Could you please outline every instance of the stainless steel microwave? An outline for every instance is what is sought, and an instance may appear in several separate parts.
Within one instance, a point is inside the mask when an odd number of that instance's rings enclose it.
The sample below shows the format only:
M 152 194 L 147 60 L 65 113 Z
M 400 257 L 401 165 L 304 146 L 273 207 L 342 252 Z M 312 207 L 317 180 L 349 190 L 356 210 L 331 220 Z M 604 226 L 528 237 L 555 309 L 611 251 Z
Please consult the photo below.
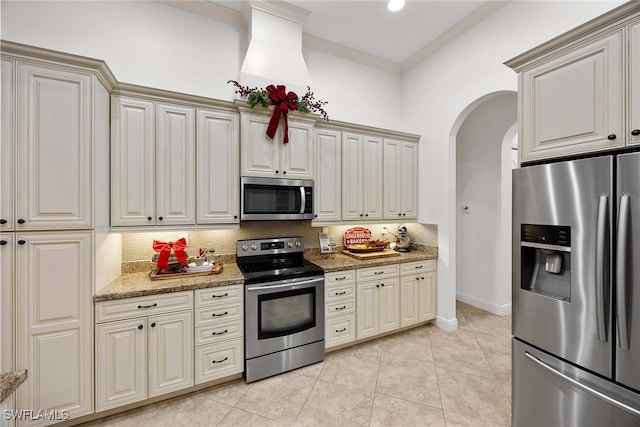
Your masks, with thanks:
M 241 221 L 291 220 L 309 220 L 314 218 L 313 207 L 313 198 L 314 182 L 310 180 L 303 180 L 272 178 L 248 177 L 241 177 Z

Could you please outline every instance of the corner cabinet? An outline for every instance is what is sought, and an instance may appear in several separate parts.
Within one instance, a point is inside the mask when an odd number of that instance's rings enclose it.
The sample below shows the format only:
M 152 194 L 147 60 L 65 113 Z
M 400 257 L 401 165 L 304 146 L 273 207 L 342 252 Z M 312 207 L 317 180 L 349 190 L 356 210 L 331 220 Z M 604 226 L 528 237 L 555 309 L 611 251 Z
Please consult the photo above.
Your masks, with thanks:
M 384 139 L 384 187 L 383 191 L 384 197 L 384 219 L 394 220 L 417 219 L 418 175 L 418 146 L 417 142 Z
M 383 183 L 383 139 L 380 137 L 347 132 L 343 132 L 342 137 L 342 221 L 359 220 L 379 220 L 383 217 L 382 213 L 383 205 L 382 199 Z
M 406 327 L 430 320 L 436 317 L 436 263 L 433 259 L 428 261 L 419 261 L 400 264 L 400 293 L 401 297 L 400 306 L 400 327 Z
M 265 134 L 272 115 L 242 112 L 240 114 L 241 126 L 241 176 L 249 176 L 273 178 L 302 179 L 313 179 L 313 156 L 314 126 L 315 120 L 288 115 L 289 140 L 287 144 L 283 144 L 283 126 L 282 119 L 273 140 Z

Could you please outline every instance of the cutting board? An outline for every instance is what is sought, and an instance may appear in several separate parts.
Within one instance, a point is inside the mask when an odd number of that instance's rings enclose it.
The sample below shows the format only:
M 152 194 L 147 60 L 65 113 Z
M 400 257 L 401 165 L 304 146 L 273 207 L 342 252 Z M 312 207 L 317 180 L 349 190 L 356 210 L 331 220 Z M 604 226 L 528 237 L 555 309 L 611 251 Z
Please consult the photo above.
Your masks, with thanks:
M 194 277 L 199 276 L 204 276 L 214 274 L 218 274 L 222 271 L 223 267 L 218 261 L 216 261 L 213 269 L 204 271 L 185 272 L 175 273 L 158 273 L 158 270 L 155 270 L 150 273 L 149 276 L 152 281 L 168 279 L 178 279 Z
M 343 254 L 360 260 L 364 260 L 391 257 L 400 255 L 400 253 L 390 249 L 384 249 L 383 251 L 375 252 L 356 253 L 348 250 L 343 250 L 342 252 Z

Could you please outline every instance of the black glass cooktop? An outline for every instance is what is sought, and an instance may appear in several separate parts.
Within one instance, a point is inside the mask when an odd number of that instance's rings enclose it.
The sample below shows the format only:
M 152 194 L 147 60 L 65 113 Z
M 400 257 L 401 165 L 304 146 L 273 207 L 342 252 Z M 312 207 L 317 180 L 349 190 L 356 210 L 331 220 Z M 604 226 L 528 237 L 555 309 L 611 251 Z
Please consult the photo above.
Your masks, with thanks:
M 249 261 L 238 259 L 238 266 L 242 273 L 245 280 L 245 284 L 265 283 L 280 280 L 312 276 L 323 275 L 324 272 L 322 268 L 306 260 L 301 256 L 292 257 L 272 256 L 262 256 L 258 257 L 254 257 Z

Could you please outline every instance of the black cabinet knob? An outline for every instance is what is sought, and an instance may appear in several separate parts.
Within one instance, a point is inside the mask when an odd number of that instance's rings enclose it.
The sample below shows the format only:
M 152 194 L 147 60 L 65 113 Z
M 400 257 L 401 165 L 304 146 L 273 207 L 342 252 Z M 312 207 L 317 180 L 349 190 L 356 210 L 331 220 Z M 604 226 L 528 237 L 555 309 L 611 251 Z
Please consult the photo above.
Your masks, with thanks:
M 285 171 L 283 171 L 283 175 L 284 175 L 288 172 Z
M 18 224 L 24 224 L 26 221 L 23 219 L 19 219 L 17 220 Z
M 368 217 L 368 213 L 364 215 L 366 216 L 364 217 Z
M 402 216 L 402 214 L 400 213 L 398 213 L 398 216 Z
M 316 214 L 315 213 L 314 218 L 317 218 L 319 216 Z
M 152 219 L 151 215 L 150 217 L 149 215 L 147 218 L 148 221 L 151 221 Z
M 406 213 L 401 214 L 404 216 L 406 216 Z
M 233 218 L 236 219 L 239 217 L 236 215 L 235 214 Z
M 6 245 L 8 242 L 5 240 L 0 240 L 0 245 Z
M 280 172 L 277 170 L 275 170 L 275 174 L 278 174 Z
M 151 327 L 155 327 L 156 325 L 156 324 L 154 321 L 152 324 L 151 322 Z
M 161 222 L 163 219 L 163 217 L 161 216 L 158 218 Z
M 0 219 L 0 224 L 6 224 L 7 222 L 7 220 L 5 219 Z
M 608 140 L 615 140 L 617 136 L 614 134 L 609 134 L 607 137 Z
M 636 136 L 640 135 L 640 129 L 635 129 L 631 131 L 631 135 Z
M 377 288 L 381 287 L 379 286 L 381 285 L 376 285 Z
M 138 329 L 142 330 L 140 329 L 143 329 L 143 325 L 139 325 L 138 328 Z
M 360 214 L 360 217 L 363 217 L 363 214 Z
M 17 244 L 18 243 L 19 245 L 23 245 L 27 242 L 24 240 L 18 240 Z

